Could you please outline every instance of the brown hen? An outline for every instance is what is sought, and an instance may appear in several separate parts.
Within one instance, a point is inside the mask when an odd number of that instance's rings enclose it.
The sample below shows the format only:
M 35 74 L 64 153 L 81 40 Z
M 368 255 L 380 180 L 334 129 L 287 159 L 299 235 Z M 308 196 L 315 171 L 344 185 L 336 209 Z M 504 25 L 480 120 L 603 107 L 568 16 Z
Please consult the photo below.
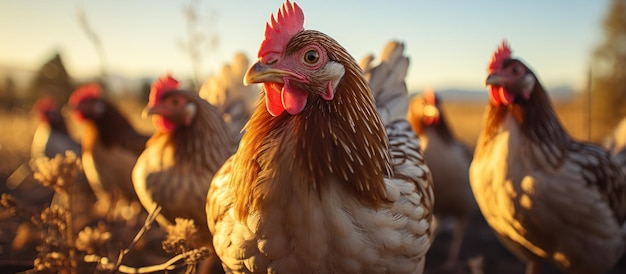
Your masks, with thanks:
M 249 121 L 237 152 L 226 162 L 213 179 L 207 199 L 207 216 L 215 248 L 227 271 L 237 273 L 421 273 L 424 266 L 424 257 L 431 243 L 433 197 L 430 173 L 419 150 L 419 141 L 404 118 L 406 112 L 407 92 L 403 77 L 396 78 L 401 84 L 376 95 L 378 109 L 387 109 L 389 120 L 384 123 L 377 109 L 372 90 L 353 57 L 331 37 L 318 31 L 303 29 L 303 10 L 287 0 L 277 14 L 266 27 L 265 39 L 259 49 L 259 61 L 250 67 L 245 77 L 246 83 L 262 83 L 264 97 Z M 404 102 L 396 109 L 388 109 L 382 99 L 404 97 Z M 401 65 L 405 66 L 409 62 L 402 54 L 402 43 L 392 43 Z M 381 74 L 389 70 L 381 67 Z
M 199 232 L 199 240 L 191 245 L 197 247 L 205 246 L 212 247 L 211 236 L 207 227 L 206 213 L 203 209 L 211 180 L 218 169 L 235 150 L 235 139 L 228 126 L 222 119 L 221 113 L 213 106 L 193 92 L 180 89 L 178 81 L 167 74 L 153 83 L 148 104 L 144 112 L 152 115 L 153 124 L 157 130 L 150 139 L 145 150 L 138 159 L 133 171 L 133 183 L 139 199 L 146 210 L 151 211 L 159 204 L 162 208 L 159 224 L 164 228 L 175 223 L 175 218 L 183 218 L 193 220 Z M 212 272 L 223 272 L 219 262 L 212 258 L 214 268 Z

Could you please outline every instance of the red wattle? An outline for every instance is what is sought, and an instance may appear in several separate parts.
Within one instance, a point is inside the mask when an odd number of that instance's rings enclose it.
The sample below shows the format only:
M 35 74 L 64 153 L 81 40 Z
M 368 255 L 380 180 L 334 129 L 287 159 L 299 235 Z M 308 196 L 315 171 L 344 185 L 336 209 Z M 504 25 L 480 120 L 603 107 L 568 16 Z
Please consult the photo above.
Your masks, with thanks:
M 300 90 L 294 89 L 286 82 L 281 93 L 282 97 L 282 104 L 284 108 L 289 114 L 294 115 L 299 114 L 303 110 L 306 105 L 307 97 L 306 93 Z
M 273 84 L 274 83 L 264 83 L 265 94 L 266 102 L 266 107 L 269 113 L 273 116 L 277 116 L 281 114 L 285 110 L 282 103 L 281 94 L 274 89 Z
M 157 130 L 164 132 L 169 133 L 173 132 L 176 126 L 174 123 L 166 119 L 163 116 L 156 114 L 152 116 L 153 124 Z
M 489 93 L 492 104 L 499 105 L 507 105 L 512 104 L 514 100 L 514 96 L 508 92 L 507 93 L 506 89 L 500 86 L 489 86 Z
M 507 105 L 513 103 L 514 97 L 508 92 L 503 88 L 500 88 L 500 93 L 502 104 Z
M 489 97 L 492 104 L 496 105 L 500 105 L 501 103 L 499 92 L 499 87 L 491 86 L 490 84 L 489 89 Z

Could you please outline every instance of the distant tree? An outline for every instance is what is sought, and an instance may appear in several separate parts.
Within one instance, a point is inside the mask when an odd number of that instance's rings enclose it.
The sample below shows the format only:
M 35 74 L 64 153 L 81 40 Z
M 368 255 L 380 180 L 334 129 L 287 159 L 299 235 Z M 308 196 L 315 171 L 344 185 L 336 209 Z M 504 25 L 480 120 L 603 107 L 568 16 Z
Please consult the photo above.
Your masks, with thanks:
M 58 105 L 61 105 L 65 103 L 73 90 L 70 77 L 67 72 L 62 61 L 60 54 L 56 53 L 49 61 L 45 62 L 43 66 L 39 69 L 34 79 L 31 83 L 25 103 L 29 106 L 33 104 L 37 99 L 45 95 L 54 97 L 57 101 Z
M 4 82 L 2 86 L 0 86 L 0 108 L 5 109 L 11 109 L 17 106 L 18 101 L 15 83 L 14 79 L 10 76 L 6 74 Z
M 205 53 L 216 48 L 219 42 L 219 38 L 217 34 L 214 30 L 216 15 L 213 11 L 209 10 L 208 14 L 199 13 L 201 0 L 190 0 L 188 4 L 183 7 L 183 13 L 186 21 L 187 31 L 187 35 L 185 40 L 178 40 L 178 47 L 188 56 L 192 66 L 193 72 L 193 87 L 196 91 L 204 80 L 202 64 L 205 62 Z
M 596 48 L 593 54 L 592 77 L 592 83 L 591 87 L 592 97 L 592 106 L 591 110 L 592 124 L 592 132 L 591 139 L 595 141 L 601 141 L 615 126 L 621 118 L 626 116 L 626 0 L 610 0 L 607 13 L 603 22 L 604 41 Z
M 151 88 L 152 80 L 146 79 L 142 80 L 141 89 L 139 93 L 139 101 L 145 104 L 146 103 L 148 102 L 150 92 Z

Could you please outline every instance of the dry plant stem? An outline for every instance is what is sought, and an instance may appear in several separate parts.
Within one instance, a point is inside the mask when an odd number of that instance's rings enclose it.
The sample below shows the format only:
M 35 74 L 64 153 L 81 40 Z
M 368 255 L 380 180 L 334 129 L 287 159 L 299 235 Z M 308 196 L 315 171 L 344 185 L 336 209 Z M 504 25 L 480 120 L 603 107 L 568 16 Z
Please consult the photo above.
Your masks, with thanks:
M 185 256 L 182 254 L 178 254 L 167 261 L 161 264 L 149 266 L 141 267 L 137 268 L 123 265 L 116 266 L 109 262 L 107 257 L 103 257 L 96 255 L 88 255 L 84 256 L 84 261 L 88 263 L 97 263 L 105 269 L 110 269 L 122 273 L 151 273 L 159 271 L 170 271 L 181 267 L 186 265 L 186 263 L 174 264 L 177 262 L 184 260 Z
M 78 265 L 76 257 L 76 248 L 73 227 L 74 224 L 72 211 L 73 207 L 73 194 L 72 188 L 75 188 L 72 181 L 72 185 L 69 190 L 65 193 L 68 203 L 68 209 L 65 214 L 66 220 L 66 231 L 67 243 L 70 248 L 69 251 L 69 256 L 71 268 L 71 273 L 76 273 L 76 269 Z
M 152 224 L 156 219 L 159 215 L 162 208 L 161 206 L 156 205 L 155 209 L 149 213 L 144 223 L 144 224 L 135 236 L 133 240 L 126 249 L 120 251 L 118 258 L 113 269 L 112 268 L 112 273 L 117 273 L 115 272 L 120 271 L 120 267 L 122 266 L 122 261 L 124 256 L 130 252 L 134 247 L 142 236 L 150 229 Z M 134 273 L 132 272 L 125 272 L 128 273 Z

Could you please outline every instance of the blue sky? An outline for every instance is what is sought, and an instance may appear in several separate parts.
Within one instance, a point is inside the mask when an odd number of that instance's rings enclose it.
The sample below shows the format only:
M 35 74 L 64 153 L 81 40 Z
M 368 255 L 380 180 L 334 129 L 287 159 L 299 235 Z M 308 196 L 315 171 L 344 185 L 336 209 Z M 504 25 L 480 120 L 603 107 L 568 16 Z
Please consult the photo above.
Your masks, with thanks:
M 548 88 L 567 85 L 577 88 L 583 87 L 592 49 L 602 42 L 601 22 L 608 6 L 608 0 L 594 1 L 583 0 L 523 1 L 442 1 L 304 0 L 296 1 L 305 11 L 305 28 L 319 30 L 332 36 L 359 60 L 368 53 L 378 54 L 389 40 L 396 39 L 404 42 L 411 61 L 407 82 L 410 90 L 420 90 L 426 87 L 445 88 L 482 89 L 488 61 L 493 51 L 504 37 L 510 42 L 514 55 L 526 61 Z M 181 7 L 189 1 L 146 0 L 68 1 L 0 0 L 0 65 L 35 69 L 56 51 L 61 53 L 71 76 L 84 77 L 97 74 L 100 62 L 95 49 L 78 24 L 77 7 L 82 6 L 92 27 L 99 35 L 106 54 L 106 63 L 111 73 L 136 77 L 143 76 L 154 77 L 168 71 L 179 77 L 191 75 L 190 60 L 176 44 L 186 38 L 186 24 Z M 214 73 L 238 51 L 242 51 L 254 60 L 262 39 L 265 23 L 283 2 L 279 1 L 257 0 L 229 0 L 225 1 L 202 1 L 199 12 L 204 15 L 214 13 L 214 19 L 201 22 L 201 26 L 219 36 L 219 42 L 214 50 L 206 51 L 202 69 L 203 75 Z

